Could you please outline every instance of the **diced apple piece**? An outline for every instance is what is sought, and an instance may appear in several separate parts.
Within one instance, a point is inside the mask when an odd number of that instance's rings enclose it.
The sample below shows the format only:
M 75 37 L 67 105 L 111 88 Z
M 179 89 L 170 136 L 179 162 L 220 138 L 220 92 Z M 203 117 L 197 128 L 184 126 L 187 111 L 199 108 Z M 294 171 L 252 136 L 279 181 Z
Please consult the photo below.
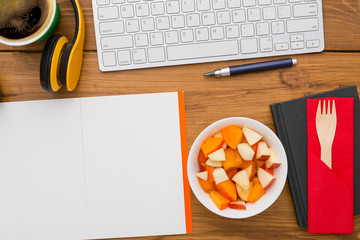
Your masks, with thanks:
M 209 195 L 212 200 L 218 208 L 220 210 L 226 209 L 229 206 L 230 200 L 228 199 L 219 192 L 215 191 L 211 191 Z
M 196 174 L 196 176 L 204 180 L 205 181 L 209 180 L 208 179 L 208 172 L 206 171 L 202 172 L 200 172 Z
M 253 181 L 252 180 L 255 175 L 257 171 L 255 170 L 257 169 L 255 164 L 252 164 L 244 170 L 248 171 L 247 172 L 249 179 L 249 181 Z
M 264 190 L 268 189 L 274 182 L 276 178 L 269 173 L 263 169 L 262 168 L 258 168 L 257 174 L 261 185 Z
M 274 168 L 266 168 L 266 166 L 264 170 L 274 176 Z
M 215 182 L 215 184 L 218 184 L 229 179 L 224 169 L 222 168 L 215 168 L 214 172 L 213 173 L 214 178 Z
M 245 202 L 239 199 L 239 200 L 232 202 L 229 203 L 229 208 L 233 209 L 242 210 L 246 210 L 246 207 Z
M 255 151 L 248 145 L 250 144 L 244 143 L 239 143 L 237 147 L 238 151 L 241 156 L 243 160 L 250 161 L 252 160 L 255 154 Z
M 237 199 L 237 193 L 235 183 L 228 179 L 228 180 L 222 182 L 216 185 L 216 186 L 220 191 L 223 195 L 232 201 L 236 201 Z
M 242 188 L 239 184 L 236 184 L 236 186 L 237 192 L 240 198 L 244 201 L 249 201 L 248 198 L 250 192 L 253 187 L 253 182 L 250 182 L 250 186 L 249 189 L 246 190 Z
M 209 166 L 216 167 L 221 167 L 222 166 L 222 162 L 218 161 L 216 161 L 216 162 L 209 159 L 208 159 L 205 164 Z
M 243 170 L 239 171 L 236 175 L 235 173 L 234 177 L 231 179 L 238 184 L 243 188 L 246 190 L 248 190 L 250 186 L 250 183 L 248 175 L 246 170 Z
M 254 131 L 246 127 L 243 128 L 243 133 L 249 144 L 250 145 L 252 145 L 259 141 L 262 137 L 261 135 Z
M 261 161 L 265 161 L 269 159 L 271 154 L 270 153 L 269 149 L 266 143 L 262 141 L 258 142 L 258 145 L 255 159 Z
M 266 162 L 266 168 L 275 168 L 280 166 L 281 164 L 280 160 L 275 153 L 271 148 L 269 148 L 270 156 L 270 157 Z
M 226 160 L 225 156 L 225 152 L 223 148 L 221 148 L 212 153 L 208 155 L 209 159 L 212 161 L 224 161 Z
M 220 131 L 218 132 L 214 135 L 213 136 L 213 137 L 218 138 L 223 138 L 222 132 Z

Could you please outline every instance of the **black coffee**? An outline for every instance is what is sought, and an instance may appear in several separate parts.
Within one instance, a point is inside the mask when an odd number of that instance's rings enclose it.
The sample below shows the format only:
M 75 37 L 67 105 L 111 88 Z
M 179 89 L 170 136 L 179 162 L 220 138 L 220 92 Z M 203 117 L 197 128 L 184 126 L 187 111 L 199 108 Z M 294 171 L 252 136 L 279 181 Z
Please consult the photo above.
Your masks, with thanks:
M 13 39 L 21 39 L 31 35 L 37 31 L 41 26 L 46 18 L 44 9 L 46 7 L 44 3 L 47 0 L 0 0 L 0 1 L 7 1 L 7 3 L 0 7 L 1 8 L 0 13 L 4 12 L 2 18 L 0 15 L 0 35 L 6 38 Z

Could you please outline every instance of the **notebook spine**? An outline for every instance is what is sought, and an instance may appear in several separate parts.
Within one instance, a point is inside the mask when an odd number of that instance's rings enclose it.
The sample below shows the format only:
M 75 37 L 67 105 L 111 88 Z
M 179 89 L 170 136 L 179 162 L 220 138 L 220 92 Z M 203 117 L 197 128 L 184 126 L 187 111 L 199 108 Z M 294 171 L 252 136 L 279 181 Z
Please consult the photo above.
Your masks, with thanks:
M 281 105 L 282 104 L 279 103 L 270 105 L 276 131 L 281 141 L 285 148 L 288 161 L 288 169 L 289 167 L 288 181 L 290 186 L 290 190 L 297 220 L 299 227 L 302 228 L 307 227 L 307 216 L 304 208 L 304 204 L 301 199 L 300 192 L 301 190 L 298 181 L 296 169 L 294 164 L 294 160 L 292 156 L 291 147 L 289 146 L 289 142 L 287 133 L 281 109 Z

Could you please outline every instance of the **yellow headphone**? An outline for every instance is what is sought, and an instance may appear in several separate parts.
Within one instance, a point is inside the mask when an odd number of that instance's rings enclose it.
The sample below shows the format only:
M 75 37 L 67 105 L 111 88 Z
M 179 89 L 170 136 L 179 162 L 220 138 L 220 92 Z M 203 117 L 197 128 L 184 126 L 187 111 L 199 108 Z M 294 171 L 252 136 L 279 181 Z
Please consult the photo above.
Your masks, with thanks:
M 40 81 L 43 89 L 49 92 L 57 92 L 62 86 L 66 87 L 68 91 L 73 91 L 75 88 L 79 80 L 82 66 L 83 51 L 85 32 L 85 22 L 82 10 L 78 0 L 71 0 L 74 9 L 76 21 L 76 26 L 75 35 L 72 42 L 70 44 L 66 37 L 58 34 L 51 36 L 46 43 L 42 55 L 40 69 Z

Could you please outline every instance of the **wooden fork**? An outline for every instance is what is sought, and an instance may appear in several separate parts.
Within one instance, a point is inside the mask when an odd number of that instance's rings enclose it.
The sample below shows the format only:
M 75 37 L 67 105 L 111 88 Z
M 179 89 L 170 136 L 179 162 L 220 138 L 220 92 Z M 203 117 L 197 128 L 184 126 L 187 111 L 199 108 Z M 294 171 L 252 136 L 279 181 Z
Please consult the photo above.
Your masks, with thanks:
M 323 101 L 323 107 L 321 111 L 321 99 L 318 105 L 316 116 L 316 127 L 317 133 L 321 148 L 321 154 L 320 158 L 331 170 L 332 166 L 332 146 L 335 134 L 337 122 L 337 118 L 336 111 L 335 102 L 333 99 L 332 105 L 332 109 L 330 113 L 330 100 L 327 101 L 327 112 L 326 109 L 326 100 Z

